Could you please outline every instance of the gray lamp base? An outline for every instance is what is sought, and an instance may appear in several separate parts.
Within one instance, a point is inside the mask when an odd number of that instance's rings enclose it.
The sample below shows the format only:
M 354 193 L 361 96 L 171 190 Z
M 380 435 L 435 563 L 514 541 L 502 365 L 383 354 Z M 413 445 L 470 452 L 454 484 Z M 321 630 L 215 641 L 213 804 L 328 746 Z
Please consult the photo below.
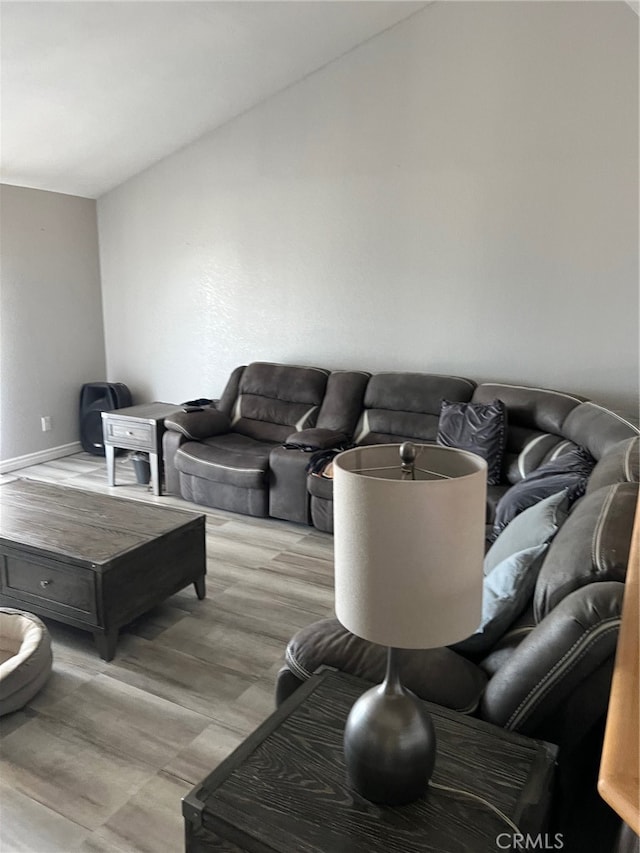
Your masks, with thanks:
M 423 704 L 401 684 L 398 676 L 396 650 L 389 648 L 388 653 L 387 673 L 384 682 L 363 694 L 352 707 L 345 726 L 344 739 L 345 762 L 349 779 L 353 787 L 364 797 L 373 802 L 390 805 L 398 805 L 414 801 L 425 794 L 434 768 L 436 749 L 436 740 L 432 721 Z

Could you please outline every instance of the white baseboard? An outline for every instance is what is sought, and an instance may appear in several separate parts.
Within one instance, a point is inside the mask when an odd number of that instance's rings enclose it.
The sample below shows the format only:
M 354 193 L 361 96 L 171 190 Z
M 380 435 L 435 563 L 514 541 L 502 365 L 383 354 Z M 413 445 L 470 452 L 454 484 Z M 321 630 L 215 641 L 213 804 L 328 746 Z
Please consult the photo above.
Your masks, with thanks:
M 67 444 L 41 451 L 5 460 L 0 463 L 0 474 L 7 473 L 19 469 L 46 462 L 58 458 L 81 452 L 82 448 L 80 442 L 72 442 Z

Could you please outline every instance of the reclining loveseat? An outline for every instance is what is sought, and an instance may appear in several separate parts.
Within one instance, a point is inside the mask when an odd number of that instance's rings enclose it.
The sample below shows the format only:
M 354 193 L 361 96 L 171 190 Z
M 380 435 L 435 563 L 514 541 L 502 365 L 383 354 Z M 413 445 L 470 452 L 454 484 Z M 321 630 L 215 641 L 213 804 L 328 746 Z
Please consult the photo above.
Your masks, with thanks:
M 315 426 L 322 421 L 321 407 L 325 398 L 330 372 L 319 368 L 256 363 L 234 369 L 219 401 L 199 411 L 180 412 L 175 416 L 165 420 L 166 432 L 162 441 L 167 491 L 181 494 L 185 499 L 210 506 L 255 516 L 268 516 L 269 496 L 269 455 L 272 449 L 286 443 L 289 435 Z
M 165 420 L 163 451 L 167 492 L 204 505 L 254 516 L 267 516 L 308 524 L 312 519 L 320 529 L 332 529 L 332 516 L 322 501 L 332 485 L 307 477 L 307 468 L 314 453 L 350 446 L 357 436 L 368 443 L 409 439 L 435 441 L 442 399 L 465 402 L 470 399 L 476 383 L 460 377 L 415 373 L 386 373 L 373 376 L 363 371 L 331 371 L 315 368 L 256 362 L 234 370 L 219 400 L 201 411 L 180 413 Z

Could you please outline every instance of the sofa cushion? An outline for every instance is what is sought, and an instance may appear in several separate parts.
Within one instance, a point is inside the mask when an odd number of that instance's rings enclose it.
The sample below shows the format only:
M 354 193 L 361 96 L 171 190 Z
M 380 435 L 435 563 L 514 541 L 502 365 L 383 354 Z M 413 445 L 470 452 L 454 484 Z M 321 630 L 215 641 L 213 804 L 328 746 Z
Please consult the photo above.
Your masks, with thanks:
M 364 410 L 356 427 L 354 440 L 356 444 L 392 443 L 408 439 L 435 442 L 442 399 L 469 401 L 476 384 L 465 378 L 432 374 L 400 373 L 378 373 L 369 379 L 364 398 Z
M 461 654 L 477 656 L 486 654 L 525 609 L 532 595 L 540 565 L 547 546 L 543 544 L 514 553 L 505 559 L 483 578 L 482 620 L 480 626 L 471 636 L 449 647 Z
M 387 648 L 358 637 L 346 630 L 337 619 L 326 619 L 314 623 L 297 632 L 287 646 L 285 658 L 288 668 L 301 680 L 306 680 L 322 665 L 331 666 L 374 683 L 381 683 L 386 673 Z M 400 650 L 399 661 L 402 684 L 422 699 L 465 713 L 470 713 L 477 707 L 486 682 L 486 675 L 476 666 L 446 647 L 426 650 Z
M 553 611 L 524 638 L 506 662 L 490 680 L 482 699 L 481 717 L 492 723 L 533 736 L 540 736 L 546 718 L 551 717 L 575 691 L 579 684 L 604 662 L 612 659 L 615 653 L 625 584 L 607 581 L 576 590 L 563 599 Z M 607 692 L 601 698 L 606 709 Z
M 484 559 L 484 570 L 487 575 L 504 560 L 514 553 L 533 547 L 549 543 L 567 517 L 569 509 L 569 500 L 564 490 L 539 502 L 520 513 L 505 527 L 491 546 Z
M 477 454 L 487 461 L 488 468 L 488 485 L 498 485 L 501 481 L 502 465 L 507 431 L 506 408 L 503 402 L 497 399 L 487 404 L 481 403 L 442 401 L 437 434 L 437 443 L 444 446 L 462 449 Z
M 581 499 L 575 506 L 552 542 L 539 574 L 534 597 L 534 612 L 539 622 L 563 600 L 571 591 L 596 581 L 625 581 L 631 537 L 638 496 L 638 484 L 620 483 L 599 490 Z
M 514 484 L 518 483 L 538 468 L 547 463 L 556 459 L 561 455 L 575 449 L 576 445 L 563 437 L 511 424 L 509 426 L 503 464 L 507 482 Z
M 187 474 L 225 484 L 243 487 L 249 489 L 265 487 L 269 465 L 269 456 L 274 444 L 259 442 L 249 437 L 232 433 L 228 433 L 196 442 L 187 442 L 181 445 L 175 454 L 175 467 L 182 474 Z
M 340 370 L 331 372 L 329 376 L 323 400 L 318 416 L 317 425 L 323 428 L 334 430 L 352 436 L 357 422 L 362 411 L 364 394 L 370 377 L 369 373 L 362 371 L 348 371 Z
M 329 372 L 320 368 L 304 367 L 256 362 L 246 367 L 238 382 L 238 393 L 232 408 L 231 421 L 232 429 L 236 432 L 258 440 L 284 443 L 293 430 L 299 430 L 315 426 L 327 383 Z
M 640 437 L 635 437 L 616 444 L 608 450 L 595 466 L 587 484 L 586 494 L 590 494 L 600 488 L 620 482 L 638 482 L 640 478 L 640 461 L 639 457 L 640 443 Z
M 439 414 L 441 399 L 469 400 L 475 388 L 475 383 L 471 380 L 462 377 L 424 373 L 400 372 L 386 372 L 370 376 L 365 393 L 364 404 L 366 408 L 413 412 Z
M 494 537 L 497 537 L 512 519 L 526 508 L 549 496 L 565 489 L 569 502 L 573 502 L 584 493 L 588 476 L 596 462 L 584 448 L 574 448 L 534 470 L 518 483 L 511 487 L 503 496 L 497 505 L 494 526 Z

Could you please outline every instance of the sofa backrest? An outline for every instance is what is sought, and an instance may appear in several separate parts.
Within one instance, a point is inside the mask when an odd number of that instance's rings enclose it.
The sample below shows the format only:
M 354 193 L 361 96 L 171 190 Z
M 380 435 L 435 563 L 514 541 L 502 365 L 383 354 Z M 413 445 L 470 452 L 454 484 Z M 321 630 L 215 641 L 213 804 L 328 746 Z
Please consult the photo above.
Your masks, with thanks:
M 234 371 L 217 406 L 230 417 L 232 431 L 263 441 L 284 442 L 292 432 L 316 426 L 330 371 L 321 368 L 255 362 Z
M 562 425 L 562 432 L 565 437 L 573 442 L 586 448 L 597 461 L 607 454 L 611 448 L 623 441 L 640 436 L 640 431 L 637 426 L 631 423 L 620 415 L 593 402 L 587 401 L 574 408 L 569 414 Z
M 364 396 L 363 409 L 355 430 L 354 442 L 358 445 L 390 443 L 411 439 L 432 442 L 436 440 L 442 400 L 468 402 L 471 398 L 476 385 L 473 381 L 462 377 L 408 372 L 378 373 L 369 379 Z
M 576 502 L 548 547 L 535 584 L 530 610 L 513 626 L 486 659 L 490 679 L 482 701 L 481 717 L 491 722 L 570 747 L 605 714 L 619 626 L 634 521 L 639 504 L 638 439 L 637 435 L 607 447 L 591 473 L 586 495 Z M 577 413 L 570 427 L 572 436 L 594 455 L 620 427 L 611 425 L 618 417 L 604 409 L 593 421 L 591 408 Z M 586 433 L 579 433 L 577 423 L 590 427 Z M 597 435 L 596 423 L 603 427 L 604 434 Z M 625 430 L 636 428 L 627 423 Z
M 640 439 L 637 428 L 605 409 L 583 402 L 569 413 L 567 433 L 595 456 L 604 448 L 588 480 L 586 494 L 574 504 L 548 547 L 538 574 L 530 606 L 482 663 L 491 676 L 483 701 L 482 716 L 492 722 L 556 742 L 579 737 L 581 730 L 566 704 L 573 701 L 583 727 L 604 716 L 622 605 L 633 527 L 639 504 L 639 459 Z M 556 735 L 552 729 L 568 717 L 572 719 L 571 730 Z M 634 436 L 610 445 L 621 432 Z M 600 678 L 601 690 L 593 687 Z
M 588 494 L 601 488 L 623 482 L 639 483 L 640 479 L 640 436 L 636 436 L 611 446 L 599 460 L 593 470 L 587 484 L 586 493 Z
M 620 482 L 593 491 L 576 502 L 552 541 L 546 554 L 536 582 L 533 600 L 535 618 L 538 623 L 560 603 L 572 591 L 595 582 L 608 581 L 625 582 L 632 532 L 638 499 L 638 483 Z
M 502 400 L 507 409 L 507 438 L 503 465 L 504 479 L 514 485 L 542 464 L 553 459 L 576 445 L 563 434 L 563 425 L 572 411 L 587 399 L 584 397 L 548 389 L 501 383 L 483 383 L 476 388 L 472 401 L 485 404 L 497 399 Z
M 219 399 L 216 406 L 218 410 L 222 411 L 231 419 L 233 410 L 239 391 L 239 385 L 242 377 L 246 369 L 246 365 L 242 365 L 235 368 L 231 374 Z
M 325 394 L 317 419 L 317 427 L 342 432 L 349 437 L 353 436 L 357 423 L 362 411 L 364 395 L 370 377 L 369 373 L 362 371 L 333 371 L 328 378 Z

